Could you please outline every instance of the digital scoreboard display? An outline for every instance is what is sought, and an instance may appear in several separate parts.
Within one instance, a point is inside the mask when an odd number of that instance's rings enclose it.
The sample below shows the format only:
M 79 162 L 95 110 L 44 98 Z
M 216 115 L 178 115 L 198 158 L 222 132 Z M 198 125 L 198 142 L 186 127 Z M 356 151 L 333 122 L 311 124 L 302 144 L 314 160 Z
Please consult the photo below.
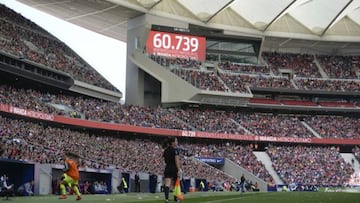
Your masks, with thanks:
M 157 55 L 175 58 L 188 58 L 196 60 L 205 60 L 206 38 L 204 37 L 195 36 L 175 33 L 162 32 L 156 31 L 150 31 L 146 44 L 146 52 L 149 54 Z

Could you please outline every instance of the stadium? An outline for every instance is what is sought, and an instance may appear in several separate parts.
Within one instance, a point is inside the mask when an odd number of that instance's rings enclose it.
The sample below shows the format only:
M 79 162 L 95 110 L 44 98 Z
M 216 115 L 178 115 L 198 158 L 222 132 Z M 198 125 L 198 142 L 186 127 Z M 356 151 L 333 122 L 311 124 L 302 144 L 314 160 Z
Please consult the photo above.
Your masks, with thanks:
M 58 202 L 59 188 L 64 167 L 61 153 L 69 150 L 79 155 L 80 187 L 84 202 L 163 202 L 163 172 L 165 167 L 162 144 L 165 137 L 178 137 L 182 171 L 182 188 L 187 202 L 360 202 L 360 0 L 285 0 L 268 1 L 216 0 L 72 0 L 68 1 L 16 0 L 24 4 L 76 25 L 127 43 L 126 74 L 126 92 L 121 92 L 68 46 L 46 30 L 5 5 L 0 4 L 0 127 L 2 155 L 0 161 L 0 194 L 17 202 Z M 30 198 L 21 189 L 25 183 L 31 183 Z M 119 190 L 123 178 L 129 187 Z M 125 105 L 118 102 L 125 96 Z M 240 183 L 243 175 L 247 181 Z M 205 182 L 205 188 L 199 187 Z

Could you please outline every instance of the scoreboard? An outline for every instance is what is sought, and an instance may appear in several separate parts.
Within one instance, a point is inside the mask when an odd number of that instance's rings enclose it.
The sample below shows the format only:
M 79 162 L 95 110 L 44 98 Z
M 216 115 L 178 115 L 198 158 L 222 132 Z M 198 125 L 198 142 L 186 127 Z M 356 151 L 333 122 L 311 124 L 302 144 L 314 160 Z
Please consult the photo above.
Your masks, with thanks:
M 152 30 L 149 34 L 147 39 L 146 46 L 146 52 L 149 54 L 157 55 L 176 58 L 188 58 L 196 60 L 205 60 L 206 44 L 206 38 L 204 37 L 184 34 L 156 31 Z
M 153 24 L 146 41 L 146 53 L 150 55 L 156 55 L 174 58 L 185 58 L 195 60 L 203 61 L 207 60 L 226 61 L 230 58 L 236 62 L 249 63 L 257 63 L 260 52 L 260 48 L 262 43 L 262 38 L 228 34 L 224 30 L 205 27 L 189 24 L 189 28 L 179 28 Z

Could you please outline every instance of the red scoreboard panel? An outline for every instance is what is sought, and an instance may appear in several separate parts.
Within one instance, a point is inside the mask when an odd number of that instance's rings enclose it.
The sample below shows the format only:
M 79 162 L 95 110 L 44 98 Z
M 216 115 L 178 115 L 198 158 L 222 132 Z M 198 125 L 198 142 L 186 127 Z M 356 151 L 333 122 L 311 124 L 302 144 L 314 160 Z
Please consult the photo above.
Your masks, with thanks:
M 206 41 L 205 37 L 203 37 L 173 33 L 154 31 L 150 31 L 146 44 L 146 52 L 149 54 L 159 55 L 162 56 L 178 58 L 188 58 L 196 60 L 205 60 Z

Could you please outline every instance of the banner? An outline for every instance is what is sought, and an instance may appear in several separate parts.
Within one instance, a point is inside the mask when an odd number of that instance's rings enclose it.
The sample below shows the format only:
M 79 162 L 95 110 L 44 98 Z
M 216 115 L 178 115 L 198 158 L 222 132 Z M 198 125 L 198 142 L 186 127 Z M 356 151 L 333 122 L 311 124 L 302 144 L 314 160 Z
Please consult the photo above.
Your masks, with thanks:
M 194 157 L 197 159 L 200 161 L 201 161 L 210 165 L 224 165 L 225 163 L 225 159 L 220 157 Z
M 28 117 L 33 118 L 44 120 L 52 121 L 54 120 L 54 116 L 51 114 L 44 113 L 31 110 L 24 109 L 16 107 L 9 106 L 8 110 L 9 112 L 10 113 L 24 116 Z M 6 110 L 6 108 L 1 108 L 1 110 Z
M 324 187 L 319 189 L 320 192 L 343 192 L 356 193 L 360 193 L 360 187 Z
M 0 111 L 3 112 L 19 115 L 26 117 L 43 120 L 52 121 L 58 123 L 88 128 L 92 128 L 116 131 L 140 133 L 146 134 L 168 136 L 190 137 L 199 138 L 219 139 L 228 140 L 235 140 L 259 142 L 273 142 L 300 143 L 323 144 L 348 145 L 360 145 L 360 139 L 352 139 L 330 138 L 319 138 L 315 137 L 311 138 L 282 137 L 268 136 L 246 135 L 234 134 L 217 133 L 198 131 L 186 131 L 170 129 L 137 126 L 95 121 L 81 119 L 77 118 L 73 118 L 57 115 L 49 114 L 31 110 L 15 107 L 5 104 L 0 104 Z

